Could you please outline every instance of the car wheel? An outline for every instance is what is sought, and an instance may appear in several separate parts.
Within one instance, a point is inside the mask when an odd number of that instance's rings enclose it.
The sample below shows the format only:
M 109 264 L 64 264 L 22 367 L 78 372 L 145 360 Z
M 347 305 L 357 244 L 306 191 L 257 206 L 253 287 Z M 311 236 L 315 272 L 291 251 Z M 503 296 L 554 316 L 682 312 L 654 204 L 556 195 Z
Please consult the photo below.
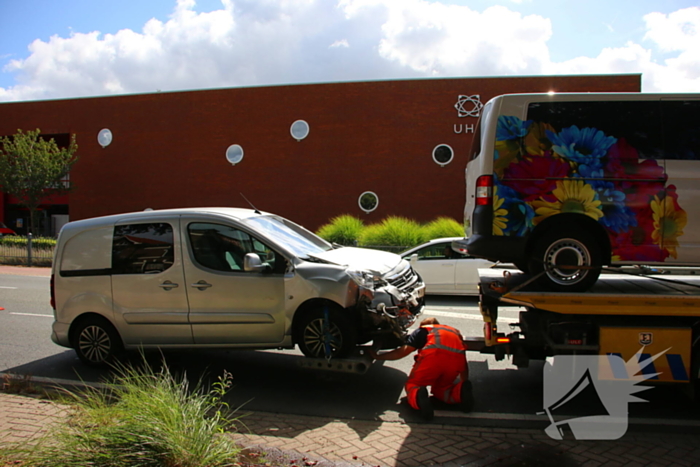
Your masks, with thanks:
M 117 332 L 111 324 L 105 318 L 92 317 L 82 321 L 76 329 L 74 336 L 74 348 L 78 356 L 82 362 L 89 366 L 98 367 L 106 365 L 112 362 L 117 356 L 122 349 L 122 345 L 121 340 Z
M 357 340 L 355 331 L 347 319 L 339 311 L 328 306 L 321 306 L 313 309 L 303 315 L 298 327 L 297 342 L 301 351 L 305 356 L 315 358 L 326 358 L 330 357 L 339 358 L 348 356 L 356 346 Z
M 582 292 L 588 290 L 598 279 L 601 269 L 601 256 L 599 247 L 591 235 L 584 232 L 564 231 L 552 231 L 544 236 L 537 242 L 529 263 L 529 270 L 532 275 L 541 275 L 537 283 L 546 288 L 557 291 L 576 292 Z

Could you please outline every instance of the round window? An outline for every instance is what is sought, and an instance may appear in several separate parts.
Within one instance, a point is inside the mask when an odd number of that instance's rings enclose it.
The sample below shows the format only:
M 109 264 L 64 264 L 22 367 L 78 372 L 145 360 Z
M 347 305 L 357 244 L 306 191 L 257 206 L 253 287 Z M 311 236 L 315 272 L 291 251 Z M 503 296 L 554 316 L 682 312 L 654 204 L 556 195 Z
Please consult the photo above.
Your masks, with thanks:
M 378 197 L 375 193 L 370 191 L 366 191 L 359 196 L 358 202 L 359 206 L 364 212 L 368 213 L 373 211 L 377 208 L 378 204 Z
M 113 137 L 112 133 L 109 129 L 105 128 L 105 129 L 100 130 L 97 137 L 98 143 L 104 148 L 111 144 Z
M 303 120 L 297 120 L 291 125 L 290 130 L 291 135 L 298 141 L 300 141 L 308 136 L 310 130 L 307 122 Z
M 452 148 L 448 145 L 444 144 L 440 144 L 433 149 L 432 157 L 435 162 L 442 167 L 448 164 L 452 161 L 454 156 Z
M 226 157 L 227 161 L 233 165 L 240 163 L 244 156 L 244 152 L 241 146 L 237 144 L 235 144 L 228 147 L 226 151 Z

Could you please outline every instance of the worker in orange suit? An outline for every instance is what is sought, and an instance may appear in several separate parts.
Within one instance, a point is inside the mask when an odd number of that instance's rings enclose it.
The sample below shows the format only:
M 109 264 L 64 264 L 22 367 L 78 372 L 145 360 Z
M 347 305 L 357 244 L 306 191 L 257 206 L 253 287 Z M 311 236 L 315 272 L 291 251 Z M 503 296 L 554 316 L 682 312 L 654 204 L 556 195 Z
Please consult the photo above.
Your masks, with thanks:
M 369 355 L 378 360 L 398 360 L 418 350 L 414 365 L 406 383 L 405 388 L 409 405 L 420 412 L 423 419 L 432 420 L 434 413 L 427 387 L 430 386 L 434 397 L 448 404 L 458 404 L 463 411 L 470 412 L 473 407 L 472 385 L 468 378 L 468 365 L 465 354 L 466 348 L 460 332 L 451 326 L 441 325 L 436 318 L 427 318 L 420 323 L 420 327 L 411 333 L 406 340 L 406 344 L 388 352 L 379 354 L 370 349 Z

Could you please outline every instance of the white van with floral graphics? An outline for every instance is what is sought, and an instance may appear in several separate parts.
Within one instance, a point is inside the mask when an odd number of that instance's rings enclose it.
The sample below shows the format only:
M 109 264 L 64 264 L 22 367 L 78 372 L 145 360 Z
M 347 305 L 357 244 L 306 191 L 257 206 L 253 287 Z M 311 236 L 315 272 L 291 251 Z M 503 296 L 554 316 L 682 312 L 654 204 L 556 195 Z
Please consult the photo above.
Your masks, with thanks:
M 700 95 L 620 94 L 551 94 L 505 95 L 494 98 L 486 104 L 477 128 L 466 172 L 465 239 L 456 241 L 452 248 L 494 261 L 512 262 L 523 271 L 539 277 L 540 285 L 559 291 L 585 291 L 595 283 L 603 265 L 700 265 L 700 216 L 691 214 L 700 203 Z

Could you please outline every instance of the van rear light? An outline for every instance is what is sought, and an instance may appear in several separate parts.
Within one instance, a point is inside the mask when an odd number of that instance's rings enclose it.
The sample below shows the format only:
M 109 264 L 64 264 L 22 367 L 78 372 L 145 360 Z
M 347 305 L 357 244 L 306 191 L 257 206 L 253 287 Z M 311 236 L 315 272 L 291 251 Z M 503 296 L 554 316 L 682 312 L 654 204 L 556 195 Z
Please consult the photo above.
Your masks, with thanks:
M 493 188 L 493 175 L 483 175 L 478 178 L 476 184 L 476 205 L 484 206 L 492 204 Z
M 55 295 L 54 278 L 54 274 L 52 274 L 50 278 L 50 303 L 51 307 L 55 310 L 56 306 L 55 305 Z

